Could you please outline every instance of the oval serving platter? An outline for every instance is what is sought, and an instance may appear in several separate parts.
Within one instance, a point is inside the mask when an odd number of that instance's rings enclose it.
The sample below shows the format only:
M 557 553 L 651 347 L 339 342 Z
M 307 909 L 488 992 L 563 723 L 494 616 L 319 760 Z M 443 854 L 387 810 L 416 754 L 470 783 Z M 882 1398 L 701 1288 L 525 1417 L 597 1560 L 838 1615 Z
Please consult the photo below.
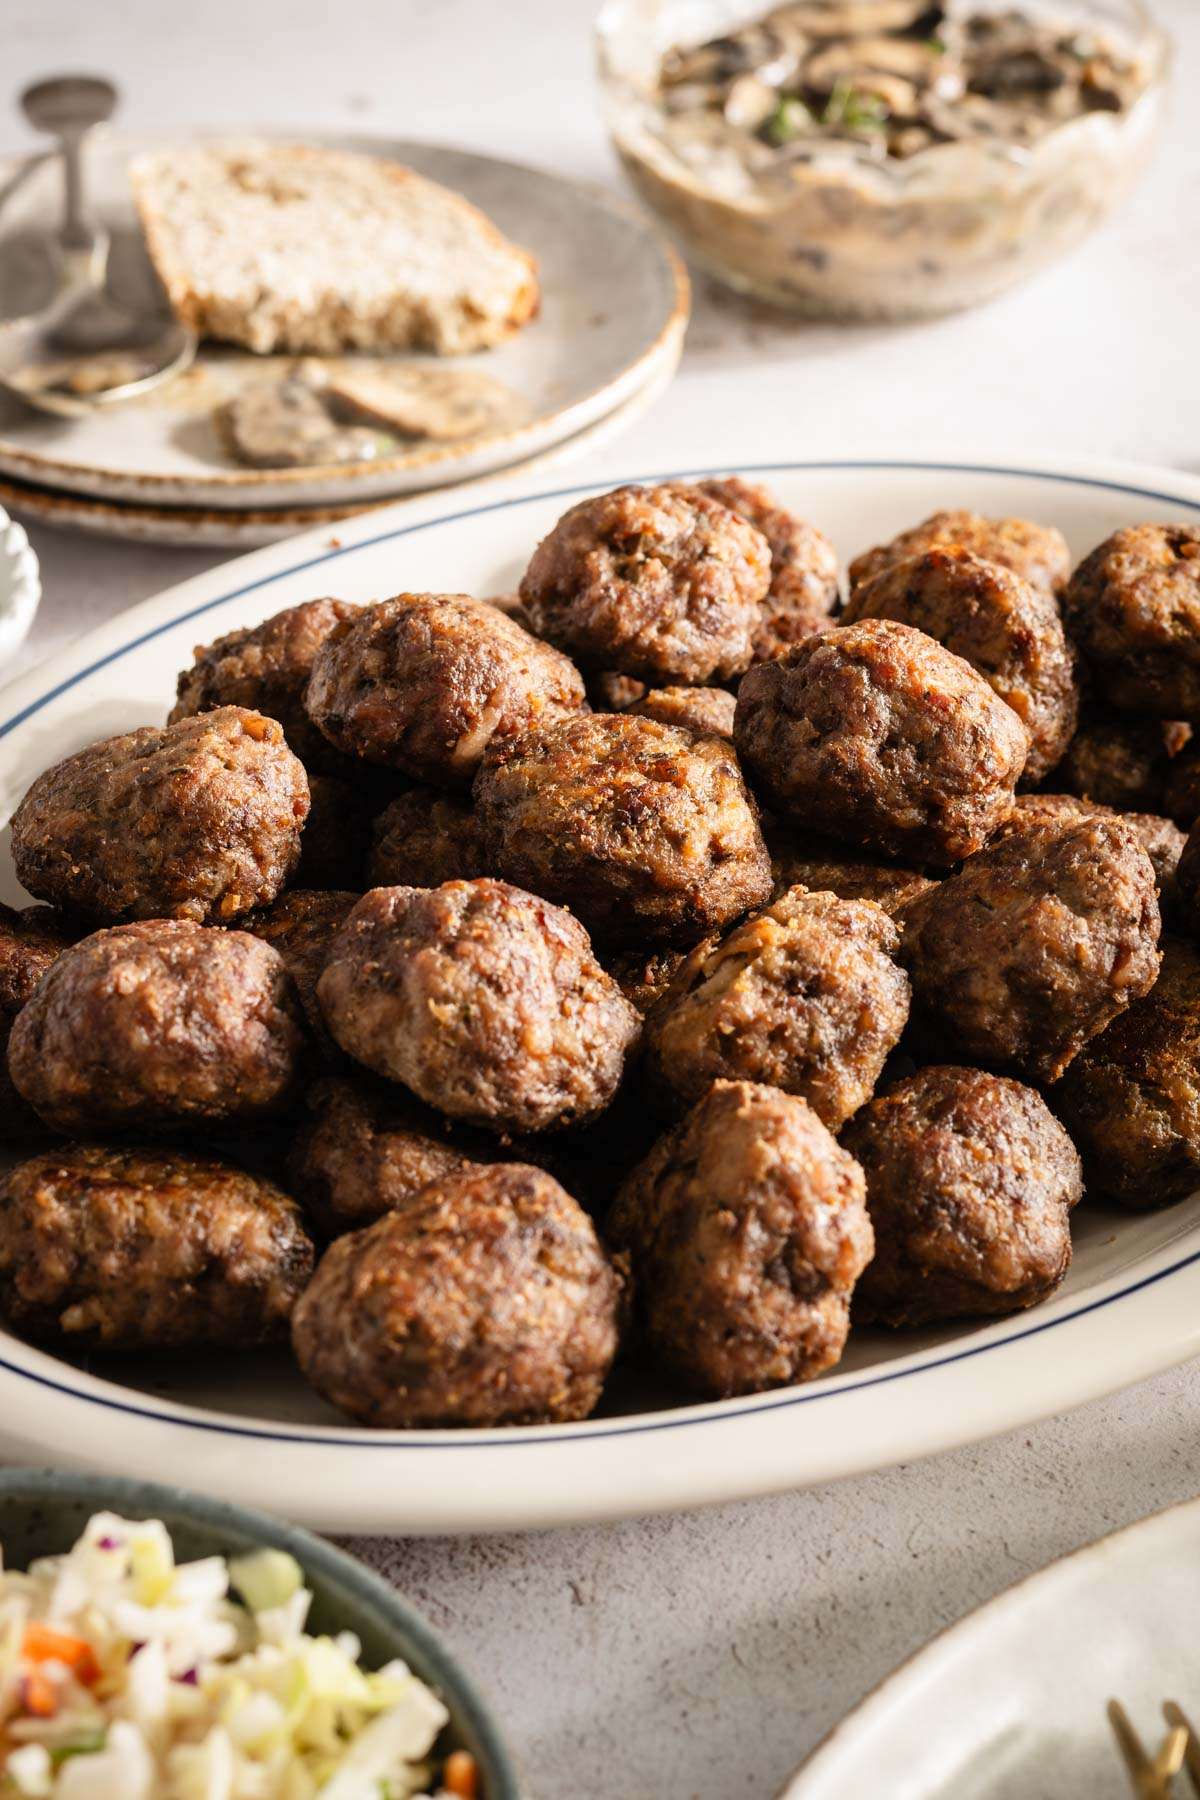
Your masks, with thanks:
M 1126 1216 L 1085 1203 L 1075 1214 L 1075 1265 L 1052 1302 L 1015 1317 L 908 1334 L 855 1331 L 840 1367 L 812 1384 L 731 1401 L 689 1404 L 615 1382 L 599 1416 L 577 1425 L 465 1432 L 371 1432 L 340 1419 L 305 1388 L 285 1357 L 72 1363 L 0 1332 L 0 1452 L 12 1457 L 172 1478 L 333 1531 L 430 1532 L 526 1528 L 674 1509 L 802 1487 L 962 1445 L 1067 1409 L 1200 1353 L 1200 1194 L 1163 1211 Z M 365 600 L 403 590 L 511 592 L 534 544 L 589 484 L 455 508 L 444 494 L 304 536 L 201 575 L 114 619 L 0 694 L 0 817 L 7 821 L 30 780 L 51 762 L 101 736 L 163 718 L 194 645 L 318 593 Z M 1063 462 L 1022 469 L 933 459 L 921 462 L 820 461 L 741 468 L 830 533 L 845 558 L 944 506 L 1029 516 L 1060 524 L 1077 556 L 1128 522 L 1200 518 L 1200 480 L 1149 467 Z M 6 839 L 0 843 L 0 899 L 19 899 Z M 728 472 L 722 465 L 665 476 Z

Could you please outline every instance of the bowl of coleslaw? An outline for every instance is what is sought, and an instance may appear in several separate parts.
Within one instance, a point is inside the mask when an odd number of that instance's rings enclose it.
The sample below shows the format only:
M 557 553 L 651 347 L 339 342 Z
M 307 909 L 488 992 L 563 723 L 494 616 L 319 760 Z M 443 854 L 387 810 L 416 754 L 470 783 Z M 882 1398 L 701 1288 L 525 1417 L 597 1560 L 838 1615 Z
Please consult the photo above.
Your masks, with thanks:
M 51 1471 L 0 1470 L 0 1800 L 520 1800 L 517 1777 L 494 1722 L 467 1675 L 425 1621 L 382 1581 L 326 1542 L 261 1514 L 162 1485 Z

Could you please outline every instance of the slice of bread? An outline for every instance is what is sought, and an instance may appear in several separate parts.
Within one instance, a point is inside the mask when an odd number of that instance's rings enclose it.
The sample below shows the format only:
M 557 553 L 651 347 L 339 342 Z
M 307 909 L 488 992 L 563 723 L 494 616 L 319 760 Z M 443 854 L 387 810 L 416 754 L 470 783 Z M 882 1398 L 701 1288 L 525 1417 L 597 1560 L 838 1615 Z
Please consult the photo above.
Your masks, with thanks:
M 529 253 L 509 242 L 484 214 L 455 193 L 385 159 L 337 150 L 243 139 L 212 142 L 141 157 L 131 167 L 133 191 L 152 259 L 177 315 L 204 336 L 244 345 L 253 351 L 333 354 L 345 349 L 381 350 L 421 348 L 448 355 L 488 347 L 510 336 L 536 313 L 539 297 L 536 263 Z

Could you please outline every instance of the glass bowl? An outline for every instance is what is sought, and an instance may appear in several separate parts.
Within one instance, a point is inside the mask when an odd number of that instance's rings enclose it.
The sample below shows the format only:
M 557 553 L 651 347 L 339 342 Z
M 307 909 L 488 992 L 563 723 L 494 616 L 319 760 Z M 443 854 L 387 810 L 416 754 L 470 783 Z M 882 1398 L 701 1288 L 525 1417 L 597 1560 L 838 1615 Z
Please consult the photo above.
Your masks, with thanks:
M 660 58 L 674 44 L 696 45 L 767 12 L 772 0 L 607 0 L 596 24 L 603 111 L 617 150 L 634 184 L 696 264 L 737 290 L 808 316 L 859 319 L 914 319 L 957 310 L 988 300 L 1073 248 L 1121 202 L 1150 161 L 1163 115 L 1170 63 L 1170 45 L 1140 0 L 1064 0 L 1051 16 L 1114 36 L 1145 69 L 1146 88 L 1127 112 L 1095 111 L 1055 126 L 1029 147 L 977 141 L 940 144 L 903 159 L 880 160 L 858 143 L 831 141 L 806 157 L 766 171 L 749 171 L 736 153 L 686 153 L 667 139 L 655 91 Z

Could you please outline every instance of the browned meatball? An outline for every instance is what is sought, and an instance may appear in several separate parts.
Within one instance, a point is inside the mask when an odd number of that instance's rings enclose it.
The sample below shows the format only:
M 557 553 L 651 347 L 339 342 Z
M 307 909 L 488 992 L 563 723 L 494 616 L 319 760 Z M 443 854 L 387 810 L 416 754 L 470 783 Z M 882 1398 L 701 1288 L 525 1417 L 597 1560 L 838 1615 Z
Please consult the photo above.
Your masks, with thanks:
M 38 897 L 106 922 L 165 917 L 226 923 L 277 896 L 296 866 L 309 805 L 308 781 L 300 761 L 287 749 L 279 723 L 241 708 L 227 707 L 162 728 L 146 727 L 95 744 L 52 767 L 32 783 L 11 824 L 13 858 L 21 884 Z
M 327 1078 L 315 1084 L 306 1097 L 307 1119 L 292 1147 L 289 1159 L 292 1189 L 323 1236 L 331 1238 L 369 1223 L 410 1200 L 431 1182 L 471 1167 L 476 1159 L 459 1150 L 449 1138 L 446 1123 L 399 1090 L 376 1085 L 368 1080 Z
M 1139 1210 L 1183 1198 L 1200 1188 L 1200 950 L 1181 939 L 1164 939 L 1161 972 L 1155 986 L 1088 1043 L 1052 1091 L 1051 1100 L 1082 1153 L 1088 1189 Z
M 1176 870 L 1176 892 L 1178 903 L 1180 926 L 1191 936 L 1200 938 L 1200 820 L 1196 821 L 1187 839 Z
M 804 1101 L 764 1085 L 719 1081 L 623 1183 L 608 1223 L 610 1240 L 631 1255 L 636 1313 L 654 1354 L 688 1386 L 716 1396 L 750 1393 L 815 1377 L 839 1361 L 847 1337 L 850 1296 L 874 1249 L 862 1172 Z
M 272 906 L 255 911 L 243 921 L 240 928 L 272 946 L 279 954 L 293 980 L 321 1061 L 328 1066 L 340 1066 L 345 1060 L 328 1031 L 315 991 L 335 936 L 362 895 L 356 892 L 335 889 L 313 890 L 295 888 L 281 896 Z
M 50 1126 L 67 1133 L 165 1127 L 212 1120 L 261 1118 L 285 1109 L 294 1096 L 301 1069 L 304 1038 L 298 996 L 280 956 L 246 932 L 211 930 L 186 921 L 156 920 L 99 931 L 61 954 L 13 1025 L 8 1063 L 16 1088 Z
M 590 674 L 588 681 L 588 697 L 595 711 L 617 713 L 627 710 L 637 701 L 645 697 L 648 690 L 646 683 L 613 671 L 602 671 Z
M 958 1317 L 1003 1314 L 1029 1307 L 1047 1298 L 1063 1280 L 1071 1262 L 1070 1210 L 1082 1196 L 1081 1159 L 1040 1095 L 1025 1085 L 975 1069 L 938 1066 L 923 1068 L 866 1105 L 848 1125 L 841 1142 L 863 1167 L 876 1251 L 855 1292 L 854 1318 L 902 1328 Z
M 727 690 L 709 687 L 665 687 L 650 690 L 627 710 L 633 715 L 650 718 L 688 730 L 698 735 L 732 738 L 733 722 L 736 705 L 735 696 Z
M 176 703 L 169 717 L 171 722 L 233 704 L 278 720 L 291 749 L 307 767 L 337 773 L 340 760 L 306 713 L 304 698 L 316 653 L 333 627 L 358 615 L 358 605 L 325 596 L 285 609 L 258 625 L 237 630 L 194 650 L 195 663 L 178 676 Z
M 293 1344 L 303 1374 L 320 1393 L 350 1416 L 379 1427 L 485 1427 L 583 1419 L 594 1409 L 618 1347 L 619 1277 L 602 1250 L 586 1213 L 548 1174 L 524 1164 L 500 1164 L 443 1175 L 403 1208 L 335 1241 L 326 1253 L 293 1319 Z
M 902 533 L 888 543 L 868 551 L 850 563 L 851 592 L 889 566 L 932 549 L 955 546 L 1000 565 L 1053 594 L 1060 594 L 1067 584 L 1071 565 L 1067 543 L 1059 530 L 1019 518 L 991 518 L 963 509 L 937 512 L 916 527 Z
M 363 871 L 371 833 L 372 800 L 352 784 L 337 777 L 309 774 L 310 810 L 302 835 L 300 857 L 292 878 L 295 886 L 315 889 L 363 887 Z
M 1118 817 L 1096 816 L 1058 825 L 1032 825 L 972 858 L 963 869 L 905 910 L 903 954 L 912 977 L 916 1012 L 964 1056 L 1046 1083 L 1056 1080 L 1088 1040 L 1151 987 L 1158 973 L 1160 920 L 1152 866 L 1133 829 Z
M 794 887 L 761 912 L 740 923 L 723 939 L 694 949 L 647 1020 L 645 1040 L 647 1067 L 657 1090 L 676 1102 L 693 1103 L 719 1078 L 765 1083 L 805 1099 L 825 1125 L 835 1130 L 869 1097 L 908 1020 L 910 983 L 893 958 L 901 940 L 896 925 L 879 906 Z
M 1166 719 L 1200 719 L 1200 531 L 1193 526 L 1145 525 L 1119 530 L 1091 553 L 1075 572 L 1063 600 L 1065 623 L 1086 661 L 1093 686 L 1109 705 Z
M 27 1003 L 42 977 L 60 956 L 82 933 L 52 907 L 32 906 L 18 910 L 0 904 L 0 1013 L 14 1015 Z
M 688 952 L 682 949 L 669 947 L 650 951 L 630 950 L 617 953 L 606 959 L 606 966 L 626 997 L 644 1015 L 661 998 L 686 959 Z
M 1173 759 L 1190 736 L 1190 727 L 1179 723 L 1135 718 L 1088 706 L 1081 716 L 1077 731 L 1054 774 L 1052 786 L 1124 812 L 1169 812 L 1164 793 L 1174 765 Z
M 308 713 L 330 742 L 345 753 L 399 770 L 416 780 L 461 787 L 468 785 L 490 741 L 504 741 L 579 707 L 585 699 L 582 678 L 569 659 L 536 638 L 495 607 L 462 594 L 404 594 L 359 610 L 357 617 L 332 630 L 317 653 L 307 693 Z
M 937 884 L 929 877 L 900 865 L 856 857 L 846 846 L 812 833 L 772 825 L 765 834 L 771 854 L 776 897 L 797 885 L 817 891 L 830 892 L 845 900 L 871 900 L 895 918 L 913 900 Z
M 589 1118 L 610 1103 L 621 1078 L 625 1055 L 641 1030 L 638 1014 L 593 956 L 587 933 L 571 914 L 504 882 L 482 879 L 426 889 L 398 887 L 373 889 L 356 905 L 336 939 L 317 987 L 320 1003 L 334 1038 L 359 1062 L 406 1087 L 447 1115 L 501 1131 L 536 1131 Z
M 65 948 L 76 941 L 81 933 L 61 914 L 51 907 L 31 906 L 19 911 L 0 905 L 0 1144 L 29 1143 L 47 1135 L 47 1127 L 14 1087 L 8 1070 L 7 1051 L 12 1025 L 44 975 Z
M 843 623 L 869 618 L 897 620 L 924 632 L 977 669 L 998 696 L 1017 713 L 1029 734 L 1030 744 L 1023 779 L 1035 784 L 1060 760 L 1075 730 L 1079 702 L 1074 653 L 1066 637 L 1054 596 L 1010 570 L 957 547 L 947 547 L 890 566 L 856 588 L 843 616 Z
M 793 821 L 910 862 L 950 865 L 977 851 L 1011 809 L 1014 788 L 1024 766 L 1029 739 L 1022 723 L 971 666 L 912 626 L 872 618 L 822 634 L 772 662 L 752 668 L 739 686 L 734 739 L 743 763 L 767 803 Z
M 1167 898 L 1174 902 L 1177 870 L 1187 838 L 1167 817 L 1149 813 L 1123 812 L 1068 794 L 1039 792 L 1018 797 L 1014 811 L 999 829 L 991 842 L 998 842 L 1033 825 L 1053 826 L 1088 817 L 1120 817 L 1135 832 L 1154 868 L 1161 908 Z
M 475 805 L 494 868 L 508 879 L 570 907 L 601 942 L 644 949 L 667 943 L 691 944 L 769 898 L 771 885 L 769 857 L 732 746 L 715 738 L 699 739 L 677 728 L 626 715 L 584 715 L 522 740 L 506 758 L 482 767 L 475 786 Z
M 472 807 L 464 799 L 425 788 L 415 788 L 392 802 L 376 819 L 373 831 L 373 846 L 366 866 L 369 886 L 413 885 L 434 887 L 451 880 L 472 879 L 489 873 L 481 831 Z
M 1188 750 L 1176 756 L 1171 763 L 1163 786 L 1161 803 L 1163 811 L 1187 833 L 1200 817 L 1200 752 Z
M 635 676 L 654 684 L 699 684 L 732 677 L 748 667 L 770 580 L 770 551 L 765 538 L 742 517 L 704 493 L 668 486 L 627 486 L 580 503 L 567 512 L 537 548 L 521 584 L 521 600 L 534 630 L 590 667 Z
M 0 1313 L 22 1336 L 81 1349 L 172 1349 L 186 1347 L 248 1347 L 284 1336 L 293 1305 L 311 1275 L 314 1251 L 293 1201 L 271 1183 L 207 1157 L 173 1151 L 71 1145 L 23 1162 L 0 1177 Z
M 701 480 L 695 487 L 742 516 L 766 538 L 771 554 L 771 579 L 764 614 L 753 635 L 753 662 L 766 661 L 828 626 L 839 599 L 839 568 L 836 550 L 822 532 L 781 506 L 766 487 L 731 477 Z

